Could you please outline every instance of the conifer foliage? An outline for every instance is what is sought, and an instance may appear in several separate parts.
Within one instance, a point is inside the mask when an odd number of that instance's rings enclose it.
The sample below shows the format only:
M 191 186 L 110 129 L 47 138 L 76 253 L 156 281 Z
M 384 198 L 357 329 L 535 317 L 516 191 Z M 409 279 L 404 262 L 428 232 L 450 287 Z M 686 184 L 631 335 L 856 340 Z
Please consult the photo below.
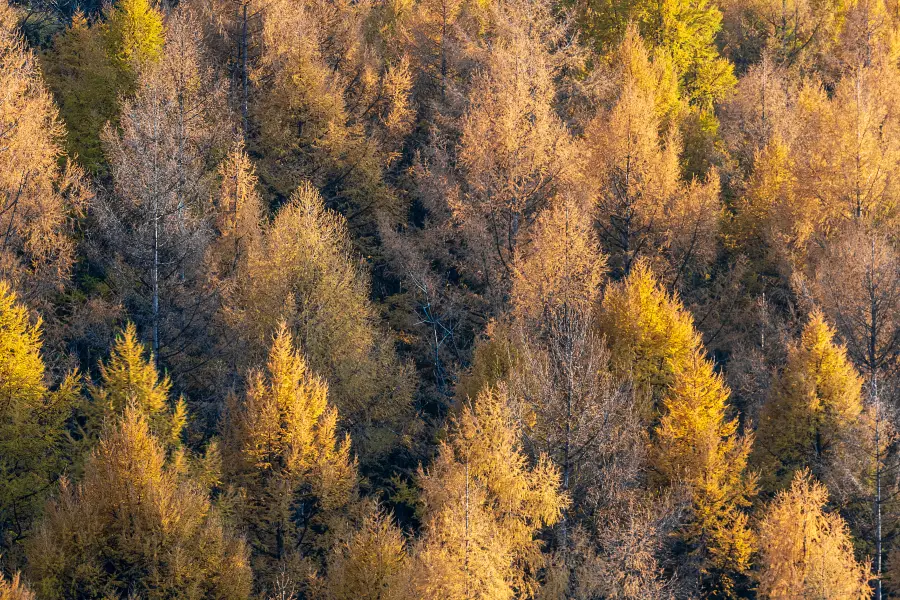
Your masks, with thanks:
M 76 484 L 63 480 L 58 496 L 48 505 L 46 520 L 29 546 L 31 577 L 41 598 L 113 597 L 131 593 L 150 598 L 247 598 L 251 577 L 246 549 L 242 541 L 226 528 L 217 512 L 210 505 L 207 491 L 183 476 L 177 461 L 168 460 L 163 447 L 153 434 L 147 418 L 141 409 L 131 404 L 120 419 L 109 423 L 86 465 L 83 479 Z
M 257 576 L 257 587 L 272 589 L 280 572 L 298 584 L 304 578 L 304 559 L 327 548 L 326 538 L 318 536 L 340 521 L 338 517 L 355 500 L 357 481 L 356 464 L 351 456 L 349 438 L 339 437 L 336 430 L 338 413 L 328 402 L 328 385 L 310 370 L 283 323 L 274 338 L 265 371 L 251 374 L 245 399 L 239 400 L 235 395 L 230 398 L 224 450 L 226 479 L 238 494 L 238 518 L 247 531 Z
M 7 0 L 0 3 L 0 599 L 484 600 L 833 598 L 900 598 L 900 15 L 896 2 L 769 0 Z

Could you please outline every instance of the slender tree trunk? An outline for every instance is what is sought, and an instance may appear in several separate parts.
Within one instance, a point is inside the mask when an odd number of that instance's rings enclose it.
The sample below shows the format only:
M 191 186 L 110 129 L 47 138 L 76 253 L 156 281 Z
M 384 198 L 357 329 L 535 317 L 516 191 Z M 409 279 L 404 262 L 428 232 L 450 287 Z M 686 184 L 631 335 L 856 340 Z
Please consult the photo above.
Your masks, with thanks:
M 875 403 L 875 461 L 876 481 L 875 510 L 876 532 L 875 587 L 875 600 L 882 600 L 882 546 L 883 542 L 882 535 L 882 508 L 881 487 L 882 469 L 880 447 L 880 434 L 881 406 L 877 388 L 877 378 L 873 373 L 872 392 Z
M 159 138 L 160 134 L 159 119 L 159 111 L 157 107 L 154 125 L 154 159 L 152 179 L 153 231 L 153 254 L 151 271 L 152 289 L 151 311 L 152 337 L 152 349 L 153 359 L 157 368 L 159 368 L 159 265 L 160 218 L 158 182 L 159 178 L 158 162 L 159 158 Z
M 242 3 L 242 24 L 240 48 L 241 78 L 242 94 L 241 101 L 242 126 L 244 139 L 246 140 L 248 133 L 248 97 L 249 93 L 248 78 L 247 52 L 248 40 L 248 13 L 247 0 Z

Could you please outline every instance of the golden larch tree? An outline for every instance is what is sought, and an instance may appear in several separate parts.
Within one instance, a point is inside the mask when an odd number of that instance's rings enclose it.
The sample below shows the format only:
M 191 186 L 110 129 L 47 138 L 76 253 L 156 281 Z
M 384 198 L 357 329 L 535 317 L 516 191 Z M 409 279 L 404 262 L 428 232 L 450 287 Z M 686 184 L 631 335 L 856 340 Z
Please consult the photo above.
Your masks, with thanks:
M 334 546 L 328 557 L 323 597 L 327 600 L 402 600 L 409 597 L 408 564 L 407 544 L 403 534 L 394 522 L 391 515 L 381 508 L 369 506 L 360 525 Z
M 97 436 L 105 426 L 119 418 L 128 407 L 139 410 L 147 420 L 154 436 L 169 451 L 181 450 L 182 434 L 187 421 L 187 409 L 183 397 L 173 401 L 170 397 L 172 383 L 167 375 L 159 375 L 151 353 L 148 357 L 147 348 L 139 341 L 135 326 L 129 323 L 124 330 L 117 336 L 108 361 L 100 365 L 100 382 L 90 388 L 92 400 L 85 406 L 88 416 L 87 429 L 90 435 Z
M 210 503 L 207 490 L 184 476 L 177 462 L 166 458 L 164 447 L 151 432 L 150 424 L 143 410 L 132 403 L 120 418 L 110 422 L 87 462 L 82 480 L 75 485 L 64 480 L 57 497 L 49 503 L 42 527 L 29 544 L 29 574 L 40 597 L 50 599 L 94 597 L 119 597 L 125 594 L 138 594 L 147 599 L 178 598 L 190 599 L 215 598 L 238 600 L 249 598 L 251 575 L 245 543 L 229 530 Z
M 532 465 L 521 450 L 520 434 L 509 409 L 505 390 L 486 388 L 469 404 L 465 405 L 451 426 L 447 441 L 442 443 L 437 458 L 428 470 L 420 473 L 424 534 L 415 549 L 411 566 L 416 597 L 503 599 L 531 595 L 537 591 L 537 574 L 543 563 L 540 543 L 535 536 L 542 527 L 556 523 L 569 499 L 559 488 L 559 470 L 544 457 Z
M 246 528 L 259 590 L 270 590 L 280 573 L 297 585 L 302 584 L 310 567 L 309 557 L 330 547 L 329 536 L 312 533 L 318 530 L 333 534 L 340 527 L 356 497 L 357 476 L 356 463 L 350 453 L 350 439 L 337 433 L 338 411 L 328 402 L 328 387 L 324 380 L 313 373 L 297 349 L 286 326 L 281 325 L 274 337 L 266 369 L 250 373 L 246 395 L 242 399 L 232 394 L 228 401 L 223 451 L 225 480 L 238 494 L 236 510 L 240 523 Z
M 761 598 L 776 600 L 789 600 L 814 597 L 864 600 L 871 597 L 870 570 L 866 564 L 856 561 L 852 541 L 846 524 L 840 516 L 823 510 L 828 501 L 827 490 L 804 469 L 796 473 L 789 489 L 780 492 L 765 511 L 759 530 L 760 560 L 758 592 Z
M 819 480 L 828 481 L 836 464 L 848 455 L 862 450 L 867 436 L 862 397 L 862 381 L 847 356 L 845 348 L 834 340 L 835 333 L 818 310 L 811 314 L 798 342 L 789 348 L 786 364 L 773 386 L 773 396 L 762 409 L 757 430 L 754 464 L 760 469 L 762 486 L 769 491 L 785 490 L 798 470 L 809 469 Z
M 21 557 L 21 543 L 30 533 L 33 522 L 40 512 L 47 490 L 64 469 L 74 450 L 68 439 L 65 423 L 79 399 L 79 383 L 76 374 L 68 376 L 56 390 L 51 391 L 42 356 L 42 324 L 40 320 L 32 320 L 25 306 L 19 303 L 16 296 L 5 282 L 0 279 L 0 549 L 7 564 L 15 565 Z
M 34 309 L 41 309 L 52 295 L 60 292 L 67 286 L 76 258 L 71 220 L 82 213 L 90 196 L 80 170 L 72 164 L 61 162 L 64 129 L 53 101 L 42 80 L 36 58 L 26 46 L 17 29 L 17 12 L 5 2 L 0 8 L 0 90 L 0 129 L 3 133 L 0 148 L 0 229 L 4 232 L 0 250 L 0 275 Z
M 346 220 L 336 212 L 325 209 L 321 196 L 310 184 L 303 184 L 280 210 L 260 241 L 250 247 L 238 274 L 234 292 L 225 308 L 233 336 L 236 361 L 263 359 L 271 337 L 283 320 L 304 351 L 311 367 L 329 383 L 331 400 L 341 413 L 342 426 L 354 436 L 355 447 L 363 460 L 386 450 L 398 442 L 398 435 L 414 420 L 411 409 L 412 381 L 405 365 L 398 360 L 390 337 L 384 334 L 369 296 L 368 272 L 355 255 Z

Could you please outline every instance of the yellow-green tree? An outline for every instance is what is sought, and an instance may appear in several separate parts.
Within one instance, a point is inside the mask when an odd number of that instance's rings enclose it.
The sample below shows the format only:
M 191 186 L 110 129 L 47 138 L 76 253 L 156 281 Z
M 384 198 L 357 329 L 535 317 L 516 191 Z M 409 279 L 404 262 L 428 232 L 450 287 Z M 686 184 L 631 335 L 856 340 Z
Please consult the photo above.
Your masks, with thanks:
M 149 63 L 155 62 L 162 56 L 163 46 L 165 40 L 162 14 L 154 5 L 153 0 L 121 0 L 107 12 L 104 33 L 108 53 L 124 71 L 138 72 Z
M 762 599 L 785 600 L 797 598 L 839 598 L 849 600 L 864 600 L 872 597 L 869 582 L 871 575 L 869 566 L 855 560 L 853 545 L 847 526 L 841 517 L 822 510 L 828 501 L 827 491 L 806 469 L 796 473 L 789 489 L 783 490 L 768 507 L 762 518 L 759 534 L 760 560 L 758 593 Z
M 772 492 L 787 488 L 798 470 L 809 469 L 819 480 L 828 481 L 830 468 L 865 442 L 863 405 L 861 395 L 862 381 L 847 356 L 845 348 L 834 341 L 834 332 L 819 311 L 811 314 L 798 342 L 788 350 L 788 356 L 783 370 L 774 384 L 772 396 L 761 412 L 754 451 L 754 464 L 758 466 L 764 488 Z
M 535 536 L 542 527 L 556 523 L 569 500 L 560 490 L 559 470 L 543 457 L 532 466 L 521 449 L 520 432 L 509 409 L 506 391 L 486 388 L 469 404 L 465 405 L 451 426 L 447 440 L 442 443 L 437 457 L 427 472 L 420 473 L 424 535 L 416 547 L 411 565 L 411 580 L 417 597 L 438 597 L 450 600 L 473 598 L 507 599 L 530 596 L 537 591 L 537 574 L 543 563 L 541 545 Z
M 88 432 L 93 435 L 98 434 L 104 426 L 120 417 L 129 406 L 142 412 L 148 421 L 154 436 L 169 451 L 181 449 L 181 436 L 187 420 L 187 410 L 183 397 L 174 402 L 170 398 L 172 384 L 167 374 L 161 377 L 154 364 L 152 356 L 148 356 L 147 349 L 138 339 L 135 325 L 128 324 L 115 340 L 109 360 L 100 366 L 100 382 L 90 388 L 92 399 L 85 409 L 88 414 Z
M 107 122 L 114 121 L 118 114 L 118 96 L 123 90 L 122 74 L 109 54 L 99 26 L 90 26 L 84 14 L 76 12 L 68 28 L 55 37 L 51 50 L 42 56 L 42 69 L 48 86 L 53 93 L 67 130 L 66 151 L 70 157 L 77 157 L 78 162 L 90 173 L 95 174 L 102 171 L 105 162 L 99 134 Z
M 70 132 L 66 142 L 66 149 L 70 157 L 78 157 L 80 163 L 91 173 L 103 173 L 106 169 L 100 135 L 107 122 L 117 124 L 120 98 L 131 96 L 136 88 L 139 71 L 159 60 L 162 55 L 164 40 L 163 16 L 150 0 L 123 0 L 105 9 L 105 20 L 89 25 L 84 15 L 78 11 L 73 17 L 70 26 L 55 38 L 52 49 L 43 56 L 42 64 L 48 83 L 60 107 L 60 112 Z
M 311 367 L 329 383 L 331 400 L 341 413 L 342 424 L 354 437 L 354 444 L 363 461 L 396 445 L 413 418 L 411 409 L 412 381 L 405 365 L 397 359 L 392 340 L 378 323 L 376 309 L 369 300 L 368 272 L 354 254 L 346 220 L 338 214 L 325 208 L 321 196 L 310 184 L 304 184 L 280 210 L 260 241 L 251 246 L 237 276 L 238 281 L 226 307 L 226 318 L 232 326 L 234 364 L 263 360 L 273 334 L 283 320 L 304 351 Z
M 697 349 L 686 367 L 679 370 L 663 402 L 663 414 L 655 431 L 653 467 L 668 485 L 685 484 L 691 499 L 692 514 L 678 534 L 700 557 L 705 590 L 714 597 L 731 597 L 734 592 L 734 575 L 747 572 L 755 546 L 755 540 L 748 523 L 747 509 L 756 490 L 755 477 L 746 470 L 752 439 L 738 435 L 736 418 L 729 415 L 729 391 L 721 376 L 713 371 L 713 365 Z
M 717 5 L 707 0 L 665 0 L 658 2 L 643 0 L 572 0 L 587 38 L 600 53 L 609 53 L 625 35 L 630 24 L 636 23 L 642 35 L 656 54 L 668 56 L 677 69 L 683 94 L 695 104 L 707 110 L 712 108 L 714 102 L 722 99 L 736 82 L 731 63 L 720 56 L 714 40 L 722 25 L 722 13 Z
M 245 544 L 227 528 L 209 500 L 208 491 L 184 476 L 176 461 L 166 458 L 164 447 L 154 436 L 144 410 L 131 403 L 120 418 L 109 423 L 85 467 L 84 477 L 77 485 L 64 481 L 57 498 L 49 503 L 43 525 L 28 546 L 30 577 L 40 598 L 59 599 L 121 597 L 132 593 L 148 599 L 179 598 L 189 599 L 216 598 L 239 600 L 249 598 L 251 574 Z
M 20 542 L 30 534 L 32 523 L 40 512 L 46 492 L 65 466 L 72 448 L 67 442 L 65 424 L 78 398 L 79 386 L 76 375 L 69 375 L 55 391 L 50 391 L 41 352 L 41 320 L 32 321 L 25 306 L 19 303 L 7 284 L 0 279 L 0 552 L 14 565 L 20 557 Z
M 600 333 L 606 337 L 614 366 L 621 374 L 630 376 L 638 389 L 648 394 L 653 403 L 645 409 L 648 416 L 653 414 L 662 398 L 674 381 L 675 375 L 689 366 L 693 359 L 693 354 L 701 345 L 699 334 L 693 329 L 693 318 L 677 299 L 668 294 L 645 261 L 639 261 L 625 279 L 612 285 L 606 290 L 597 319 Z
M 278 575 L 300 586 L 312 565 L 311 560 L 329 547 L 329 536 L 315 534 L 324 531 L 333 534 L 341 525 L 355 499 L 357 482 L 356 464 L 350 453 L 350 440 L 337 434 L 338 411 L 328 403 L 328 385 L 313 373 L 297 349 L 286 326 L 282 324 L 275 335 L 266 370 L 251 373 L 245 398 L 231 396 L 228 403 L 223 452 L 226 482 L 237 492 L 237 517 L 247 533 L 259 589 L 271 591 Z

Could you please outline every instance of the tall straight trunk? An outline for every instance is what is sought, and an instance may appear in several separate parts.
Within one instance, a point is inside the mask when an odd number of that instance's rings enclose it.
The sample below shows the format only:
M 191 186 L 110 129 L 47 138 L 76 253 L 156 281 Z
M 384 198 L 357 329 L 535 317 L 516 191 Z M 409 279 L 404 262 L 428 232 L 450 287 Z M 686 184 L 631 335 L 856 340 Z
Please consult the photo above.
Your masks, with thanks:
M 248 35 L 248 15 L 247 0 L 244 0 L 242 7 L 242 24 L 240 48 L 241 78 L 242 94 L 241 101 L 242 126 L 244 139 L 246 140 L 248 133 L 248 72 L 247 57 Z
M 874 507 L 876 526 L 875 589 L 875 600 L 882 600 L 882 556 L 883 552 L 882 519 L 882 495 L 881 491 L 882 463 L 880 450 L 881 406 L 877 388 L 877 377 L 873 373 L 872 386 L 872 392 L 875 405 L 875 462 L 876 490 Z
M 151 310 L 152 314 L 152 347 L 153 359 L 157 368 L 159 368 L 159 258 L 160 225 L 159 192 L 158 186 L 159 174 L 158 162 L 159 158 L 159 138 L 161 134 L 159 124 L 159 109 L 157 109 L 154 125 L 154 157 L 152 181 L 153 229 L 153 254 L 151 270 L 152 290 Z

